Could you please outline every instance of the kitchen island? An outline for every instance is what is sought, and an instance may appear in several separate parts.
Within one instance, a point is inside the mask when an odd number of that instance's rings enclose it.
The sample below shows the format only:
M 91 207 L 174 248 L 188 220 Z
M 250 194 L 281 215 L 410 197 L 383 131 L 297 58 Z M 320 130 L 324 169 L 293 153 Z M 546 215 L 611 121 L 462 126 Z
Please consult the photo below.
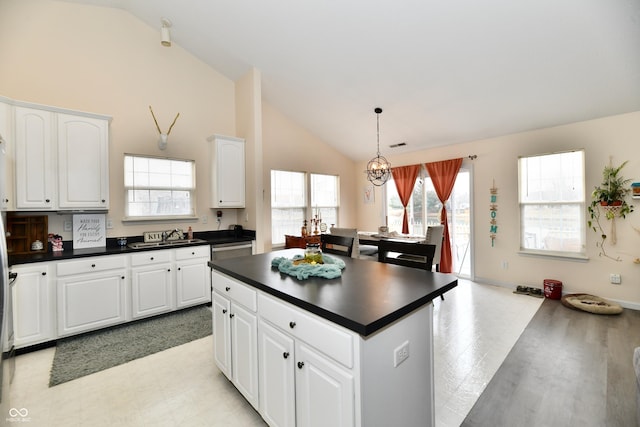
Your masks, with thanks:
M 279 272 L 270 262 L 276 257 L 290 258 L 303 252 L 300 248 L 212 262 L 214 359 L 219 368 L 271 426 L 329 425 L 334 426 L 430 426 L 434 424 L 432 300 L 458 285 L 455 276 L 352 258 L 340 258 L 346 263 L 341 277 L 334 279 L 311 277 L 303 281 Z

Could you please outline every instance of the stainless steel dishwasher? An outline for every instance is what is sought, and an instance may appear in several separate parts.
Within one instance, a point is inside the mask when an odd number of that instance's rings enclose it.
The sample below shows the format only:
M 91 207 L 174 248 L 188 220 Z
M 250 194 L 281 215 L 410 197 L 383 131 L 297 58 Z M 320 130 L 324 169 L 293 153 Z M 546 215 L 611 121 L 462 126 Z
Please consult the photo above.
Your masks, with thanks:
M 236 242 L 219 244 L 211 244 L 211 259 L 212 261 L 232 258 L 254 254 L 254 246 L 252 241 L 244 241 L 240 242 Z

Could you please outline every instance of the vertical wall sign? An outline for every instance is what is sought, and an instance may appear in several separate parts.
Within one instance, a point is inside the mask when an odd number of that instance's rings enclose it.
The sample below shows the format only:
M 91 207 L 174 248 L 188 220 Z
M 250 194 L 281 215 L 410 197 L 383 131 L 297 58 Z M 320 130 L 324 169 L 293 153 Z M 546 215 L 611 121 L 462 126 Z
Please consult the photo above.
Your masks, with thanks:
M 497 232 L 497 189 L 495 186 L 495 180 L 493 180 L 493 185 L 490 189 L 490 232 L 491 246 L 493 247 Z
M 77 249 L 97 247 L 105 247 L 106 243 L 106 233 L 105 214 L 75 214 L 73 217 L 73 248 Z

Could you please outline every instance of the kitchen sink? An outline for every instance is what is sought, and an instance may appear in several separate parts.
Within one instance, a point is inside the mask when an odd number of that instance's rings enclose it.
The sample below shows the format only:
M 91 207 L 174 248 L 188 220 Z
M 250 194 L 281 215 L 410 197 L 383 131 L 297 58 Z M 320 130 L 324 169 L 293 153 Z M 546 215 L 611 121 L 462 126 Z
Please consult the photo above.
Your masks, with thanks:
M 157 242 L 137 242 L 129 243 L 127 246 L 132 249 L 142 249 L 158 247 L 170 247 L 187 245 L 201 243 L 206 243 L 206 241 L 202 239 L 178 239 L 176 240 L 172 240 Z

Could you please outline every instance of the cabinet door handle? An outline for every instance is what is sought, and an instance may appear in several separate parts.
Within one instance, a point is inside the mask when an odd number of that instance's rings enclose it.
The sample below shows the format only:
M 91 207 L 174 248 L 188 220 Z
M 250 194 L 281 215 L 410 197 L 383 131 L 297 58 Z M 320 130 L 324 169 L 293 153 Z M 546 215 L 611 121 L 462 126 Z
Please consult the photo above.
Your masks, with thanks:
M 297 363 L 298 368 L 301 369 L 303 368 L 304 364 L 305 363 L 301 361 Z
M 296 322 L 291 321 L 290 323 L 289 321 L 289 325 L 292 330 L 296 325 Z
M 283 358 L 286 359 L 289 357 L 290 353 L 288 352 L 284 352 L 283 354 Z
M 230 291 L 231 288 L 227 286 L 226 288 L 225 286 L 225 289 L 227 292 Z
M 235 316 L 232 312 L 229 317 L 232 318 Z
M 222 312 L 224 314 L 226 314 L 228 310 L 227 309 L 223 309 Z

